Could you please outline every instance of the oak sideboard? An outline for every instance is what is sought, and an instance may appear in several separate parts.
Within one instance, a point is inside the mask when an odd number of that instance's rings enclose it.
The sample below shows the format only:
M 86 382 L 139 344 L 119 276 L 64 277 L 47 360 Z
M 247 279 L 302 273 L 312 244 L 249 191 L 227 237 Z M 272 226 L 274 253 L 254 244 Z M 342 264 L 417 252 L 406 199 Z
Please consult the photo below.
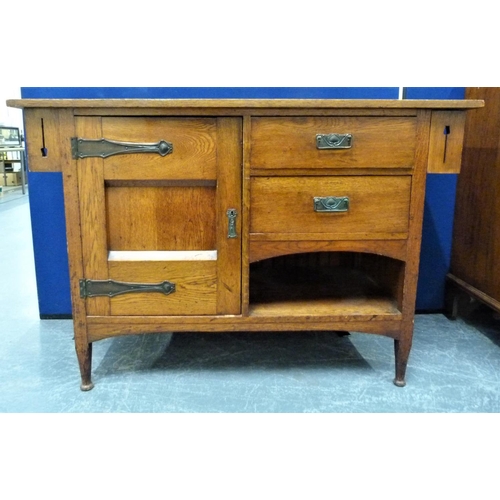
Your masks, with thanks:
M 8 106 L 23 108 L 29 170 L 39 172 L 62 172 L 63 179 L 75 342 L 83 390 L 91 390 L 92 343 L 116 335 L 168 332 L 277 331 L 347 331 L 384 335 L 395 340 L 395 385 L 403 386 L 412 341 L 425 189 L 426 173 L 459 172 L 466 111 L 485 105 L 481 100 L 105 100 L 19 100 L 8 100 Z

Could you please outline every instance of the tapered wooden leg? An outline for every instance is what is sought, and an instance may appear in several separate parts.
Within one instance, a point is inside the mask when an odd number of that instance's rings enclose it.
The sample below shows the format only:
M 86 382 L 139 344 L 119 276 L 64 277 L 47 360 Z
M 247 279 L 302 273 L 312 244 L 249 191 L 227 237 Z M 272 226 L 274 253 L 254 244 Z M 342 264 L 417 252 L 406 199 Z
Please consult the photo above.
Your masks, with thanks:
M 394 341 L 395 355 L 395 368 L 396 376 L 394 380 L 394 384 L 399 387 L 404 387 L 406 384 L 405 379 L 406 369 L 412 342 L 411 341 L 411 335 L 405 336 L 401 339 Z
M 94 386 L 91 380 L 92 349 L 92 343 L 88 343 L 80 346 L 77 346 L 76 350 L 80 369 L 81 377 L 82 382 L 80 387 L 82 391 L 87 391 L 91 390 Z

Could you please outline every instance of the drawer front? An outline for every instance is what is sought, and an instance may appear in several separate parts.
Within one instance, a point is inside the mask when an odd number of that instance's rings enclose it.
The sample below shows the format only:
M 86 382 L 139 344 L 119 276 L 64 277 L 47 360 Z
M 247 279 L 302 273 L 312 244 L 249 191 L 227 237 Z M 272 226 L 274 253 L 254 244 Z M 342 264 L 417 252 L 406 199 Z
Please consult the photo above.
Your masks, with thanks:
M 251 232 L 253 238 L 277 239 L 403 239 L 407 237 L 410 199 L 411 176 L 336 176 L 332 177 L 256 177 L 251 179 Z
M 87 127 L 80 127 L 79 137 L 86 139 L 104 139 L 115 143 L 105 145 L 106 148 L 121 148 L 120 154 L 114 154 L 103 159 L 105 180 L 216 180 L 217 144 L 217 128 L 216 119 L 210 118 L 103 117 L 90 126 L 91 122 L 87 119 Z M 148 151 L 146 147 L 140 152 L 134 152 L 134 148 L 140 148 L 144 145 L 156 145 L 162 143 L 163 149 Z M 128 144 L 132 148 L 126 151 L 115 142 Z M 95 147 L 91 143 L 89 147 Z
M 252 137 L 251 168 L 285 169 L 296 168 L 411 168 L 414 164 L 416 137 L 416 117 L 292 117 L 288 118 L 252 118 L 251 137 Z M 330 134 L 339 134 L 340 138 L 327 139 Z M 318 149 L 318 135 L 323 136 L 320 144 Z M 326 146 L 336 149 L 322 149 Z M 343 141 L 342 136 L 348 136 Z

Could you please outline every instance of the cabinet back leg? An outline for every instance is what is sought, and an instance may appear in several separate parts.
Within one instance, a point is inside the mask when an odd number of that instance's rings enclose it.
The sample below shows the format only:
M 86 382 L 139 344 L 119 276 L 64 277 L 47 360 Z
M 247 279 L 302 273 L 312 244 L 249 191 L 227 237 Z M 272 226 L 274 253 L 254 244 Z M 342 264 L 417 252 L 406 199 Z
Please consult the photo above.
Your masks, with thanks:
M 459 312 L 459 292 L 454 284 L 450 282 L 449 277 L 446 282 L 445 291 L 444 312 L 447 318 L 451 320 L 456 320 L 458 316 Z

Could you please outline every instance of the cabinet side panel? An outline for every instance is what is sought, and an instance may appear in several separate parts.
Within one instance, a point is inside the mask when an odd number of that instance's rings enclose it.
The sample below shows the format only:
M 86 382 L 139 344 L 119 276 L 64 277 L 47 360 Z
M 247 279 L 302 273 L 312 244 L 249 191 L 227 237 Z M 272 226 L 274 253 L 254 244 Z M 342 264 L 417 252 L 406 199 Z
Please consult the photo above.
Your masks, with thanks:
M 65 122 L 66 110 L 52 109 L 28 108 L 24 110 L 24 117 L 25 135 L 28 165 L 30 170 L 34 172 L 60 172 L 62 163 L 66 155 L 64 150 L 70 142 L 72 128 L 65 127 Z
M 430 134 L 428 173 L 459 173 L 460 171 L 466 113 L 465 111 L 433 111 L 432 114 Z

